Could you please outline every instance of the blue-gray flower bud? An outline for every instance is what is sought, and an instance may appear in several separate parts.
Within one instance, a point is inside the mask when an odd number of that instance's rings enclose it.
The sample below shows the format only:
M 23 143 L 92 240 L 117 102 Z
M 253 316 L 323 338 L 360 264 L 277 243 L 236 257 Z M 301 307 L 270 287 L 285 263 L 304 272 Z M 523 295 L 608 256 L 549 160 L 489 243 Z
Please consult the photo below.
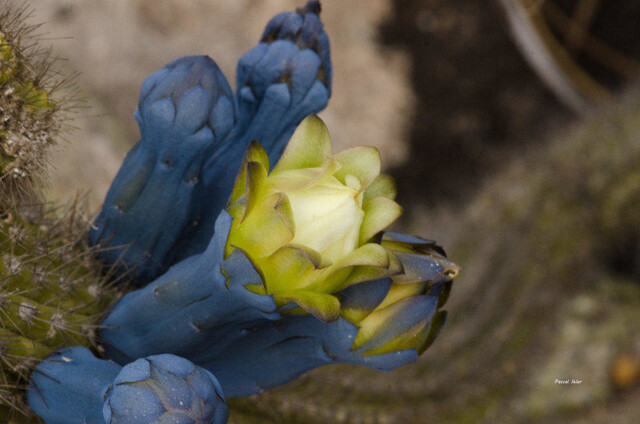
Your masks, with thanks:
M 101 244 L 104 248 L 100 257 L 107 266 L 117 264 L 119 273 L 126 271 L 132 274 L 137 285 L 147 284 L 174 263 L 205 250 L 213 234 L 215 218 L 225 208 L 244 154 L 251 140 L 258 139 L 268 153 L 271 163 L 276 163 L 287 141 L 302 119 L 325 108 L 331 93 L 332 70 L 328 37 L 319 18 L 320 8 L 318 1 L 310 1 L 305 7 L 293 12 L 279 14 L 269 22 L 259 43 L 239 60 L 237 71 L 237 93 L 233 95 L 222 73 L 208 57 L 188 57 L 176 60 L 146 79 L 142 86 L 137 117 L 143 138 L 128 154 L 108 194 L 102 211 L 96 221 L 90 236 L 91 244 Z
M 143 424 L 148 423 L 201 424 L 225 424 L 228 418 L 228 411 L 220 385 L 214 376 L 204 369 L 194 365 L 188 360 L 169 354 L 163 354 L 140 359 L 123 367 L 106 394 L 103 410 L 104 421 L 108 424 Z
M 106 197 L 103 209 L 98 217 L 90 234 L 90 243 L 104 245 L 99 257 L 108 265 L 117 264 L 121 270 L 131 271 L 139 282 L 147 282 L 167 268 L 171 250 L 185 228 L 196 224 L 193 212 L 206 197 L 202 179 L 202 167 L 211 154 L 222 145 L 235 123 L 235 99 L 224 76 L 213 60 L 205 56 L 191 56 L 173 61 L 160 71 L 149 76 L 142 85 L 138 110 L 135 115 L 140 127 L 141 139 L 128 154 Z
M 267 25 L 259 43 L 245 54 L 238 62 L 236 81 L 237 87 L 238 121 L 227 147 L 213 155 L 207 162 L 203 171 L 204 182 L 209 196 L 198 225 L 189 229 L 180 242 L 182 258 L 201 252 L 206 248 L 213 232 L 214 221 L 229 199 L 235 176 L 238 172 L 244 153 L 252 140 L 258 140 L 266 151 L 272 164 L 277 162 L 287 142 L 300 122 L 309 115 L 318 113 L 326 107 L 331 93 L 332 67 L 330 57 L 329 38 L 319 17 L 320 7 L 318 1 L 309 1 L 305 7 L 293 12 L 285 12 L 274 17 Z

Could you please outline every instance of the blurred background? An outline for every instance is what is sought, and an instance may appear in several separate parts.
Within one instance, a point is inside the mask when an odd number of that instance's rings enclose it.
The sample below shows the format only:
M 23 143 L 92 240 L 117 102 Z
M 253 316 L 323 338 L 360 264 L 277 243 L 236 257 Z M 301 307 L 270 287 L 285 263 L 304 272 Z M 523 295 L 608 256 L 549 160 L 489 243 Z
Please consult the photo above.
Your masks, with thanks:
M 324 0 L 322 17 L 331 39 L 334 74 L 333 97 L 323 114 L 338 150 L 363 144 L 379 147 L 385 169 L 396 178 L 405 214 L 396 228 L 438 241 L 462 268 L 448 304 L 449 321 L 434 345 L 416 363 L 388 374 L 339 366 L 317 370 L 278 390 L 231 403 L 236 411 L 230 422 L 317 423 L 476 423 L 559 422 L 640 423 L 640 92 L 633 81 L 640 75 L 640 3 L 634 0 L 607 2 L 600 0 Z M 85 101 L 66 143 L 56 153 L 50 199 L 69 199 L 79 190 L 87 192 L 92 210 L 96 212 L 127 150 L 137 141 L 138 131 L 133 116 L 142 79 L 176 57 L 204 53 L 215 59 L 234 86 L 236 60 L 257 42 L 268 19 L 276 13 L 302 6 L 303 0 L 33 0 L 34 22 L 43 22 L 40 32 L 49 40 L 70 74 L 75 72 Z

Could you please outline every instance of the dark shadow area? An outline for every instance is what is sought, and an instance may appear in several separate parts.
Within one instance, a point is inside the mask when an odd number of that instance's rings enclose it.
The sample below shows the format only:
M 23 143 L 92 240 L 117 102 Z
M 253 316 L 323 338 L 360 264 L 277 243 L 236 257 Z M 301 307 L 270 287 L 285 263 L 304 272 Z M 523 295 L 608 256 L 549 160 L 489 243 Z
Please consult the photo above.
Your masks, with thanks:
M 631 233 L 618 239 L 616 243 L 605 247 L 602 256 L 606 265 L 611 270 L 612 274 L 634 281 L 640 281 L 640 236 Z
M 461 201 L 476 190 L 485 177 L 497 171 L 512 155 L 523 151 L 532 143 L 544 143 L 549 126 L 572 118 L 572 114 L 559 103 L 528 66 L 510 39 L 505 19 L 498 3 L 484 0 L 396 0 L 391 18 L 379 29 L 383 45 L 406 50 L 413 60 L 411 79 L 417 98 L 412 120 L 409 161 L 391 171 L 405 197 L 399 202 L 425 201 L 430 204 Z
M 640 55 L 640 33 L 637 29 L 640 25 L 640 2 L 634 1 L 625 1 L 607 2 L 601 0 L 586 7 L 593 7 L 593 14 L 589 19 L 589 36 L 585 37 L 578 35 L 575 45 L 568 45 L 568 49 L 575 58 L 580 66 L 601 83 L 613 90 L 620 91 L 624 88 L 626 79 L 637 74 Z M 559 17 L 574 17 L 584 13 L 584 7 L 587 3 L 580 0 L 556 0 L 545 4 L 542 10 L 549 21 L 555 23 L 552 27 L 554 34 L 567 45 L 567 34 L 578 33 L 575 29 L 563 22 Z M 579 10 L 582 4 L 583 10 Z

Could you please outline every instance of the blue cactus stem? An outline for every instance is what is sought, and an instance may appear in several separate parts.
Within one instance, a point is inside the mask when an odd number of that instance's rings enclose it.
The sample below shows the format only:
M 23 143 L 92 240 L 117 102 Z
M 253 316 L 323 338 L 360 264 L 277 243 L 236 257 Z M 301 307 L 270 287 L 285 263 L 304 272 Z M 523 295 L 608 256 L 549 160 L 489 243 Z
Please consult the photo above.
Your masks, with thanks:
M 139 282 L 146 282 L 164 270 L 173 247 L 180 234 L 192 223 L 192 210 L 205 200 L 206 192 L 202 180 L 202 167 L 211 154 L 223 144 L 235 122 L 235 99 L 223 74 L 212 60 L 205 56 L 192 56 L 173 61 L 162 70 L 149 76 L 142 85 L 138 110 L 135 115 L 141 130 L 141 139 L 128 154 L 107 195 L 102 211 L 95 221 L 90 237 L 91 244 L 101 244 L 105 247 L 99 257 L 109 265 L 118 264 L 121 272 L 132 271 Z
M 103 415 L 105 424 L 143 424 L 150 423 L 201 424 L 223 424 L 227 422 L 229 412 L 219 383 L 211 373 L 187 360 L 174 355 L 164 354 L 139 359 L 123 367 L 106 393 L 103 408 Z
M 121 370 L 121 366 L 113 362 L 98 359 L 87 349 L 83 347 L 70 347 L 59 351 L 47 358 L 38 365 L 33 372 L 28 394 L 29 405 L 36 414 L 45 420 L 46 424 L 104 424 L 102 409 L 105 395 L 110 385 Z
M 268 153 L 271 165 L 277 163 L 287 142 L 302 119 L 311 114 L 317 113 L 326 107 L 331 93 L 332 69 L 328 36 L 319 17 L 320 9 L 319 2 L 310 0 L 304 8 L 279 14 L 268 23 L 258 45 L 247 52 L 238 62 L 236 80 L 237 86 L 238 124 L 234 127 L 231 139 L 224 147 L 216 151 L 207 162 L 203 171 L 208 201 L 192 220 L 199 223 L 187 229 L 175 249 L 174 262 L 205 250 L 212 236 L 215 219 L 226 206 L 245 152 L 251 140 L 258 140 Z
M 433 340 L 444 323 L 446 314 L 438 309 L 446 300 L 451 281 L 444 271 L 450 263 L 428 243 L 415 238 L 416 253 L 398 252 L 407 282 L 427 281 L 423 292 L 395 304 L 392 319 L 378 329 L 375 336 L 356 349 L 352 347 L 359 328 L 343 317 L 329 324 L 310 316 L 283 315 L 277 309 L 271 296 L 256 294 L 244 287 L 261 283 L 260 277 L 246 257 L 237 249 L 225 260 L 223 254 L 232 218 L 223 210 L 216 223 L 215 235 L 206 251 L 182 261 L 148 286 L 124 296 L 105 319 L 100 335 L 109 358 L 121 363 L 127 363 L 137 358 L 162 352 L 172 353 L 186 358 L 210 371 L 218 377 L 228 396 L 245 396 L 278 386 L 318 366 L 334 363 L 358 364 L 381 370 L 390 370 L 415 359 Z M 391 286 L 391 279 L 386 278 L 356 284 L 340 293 L 343 308 L 367 313 L 375 309 L 385 297 Z M 428 330 L 422 349 L 404 348 L 378 354 L 375 350 L 420 324 Z M 396 240 L 390 234 L 387 239 Z
M 141 357 L 153 354 L 172 353 L 189 359 L 198 364 L 241 337 L 246 330 L 264 320 L 271 320 L 280 318 L 272 297 L 255 294 L 245 289 L 244 285 L 260 283 L 260 277 L 245 256 L 239 253 L 223 259 L 225 244 L 231 225 L 231 217 L 224 211 L 217 222 L 214 236 L 205 252 L 183 260 L 145 288 L 129 293 L 118 302 L 103 323 L 103 328 L 100 332 L 108 357 L 124 364 Z

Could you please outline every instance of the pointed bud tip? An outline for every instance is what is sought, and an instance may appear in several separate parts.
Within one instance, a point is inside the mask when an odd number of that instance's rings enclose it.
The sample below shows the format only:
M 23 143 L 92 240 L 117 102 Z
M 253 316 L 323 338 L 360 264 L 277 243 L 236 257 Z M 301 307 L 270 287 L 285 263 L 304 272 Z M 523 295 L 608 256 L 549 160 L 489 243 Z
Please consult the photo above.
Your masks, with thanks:
M 306 15 L 307 13 L 311 13 L 315 14 L 319 16 L 322 9 L 320 2 L 321 1 L 315 0 L 311 0 L 307 2 L 307 3 L 304 7 L 296 9 L 296 12 L 301 15 Z

